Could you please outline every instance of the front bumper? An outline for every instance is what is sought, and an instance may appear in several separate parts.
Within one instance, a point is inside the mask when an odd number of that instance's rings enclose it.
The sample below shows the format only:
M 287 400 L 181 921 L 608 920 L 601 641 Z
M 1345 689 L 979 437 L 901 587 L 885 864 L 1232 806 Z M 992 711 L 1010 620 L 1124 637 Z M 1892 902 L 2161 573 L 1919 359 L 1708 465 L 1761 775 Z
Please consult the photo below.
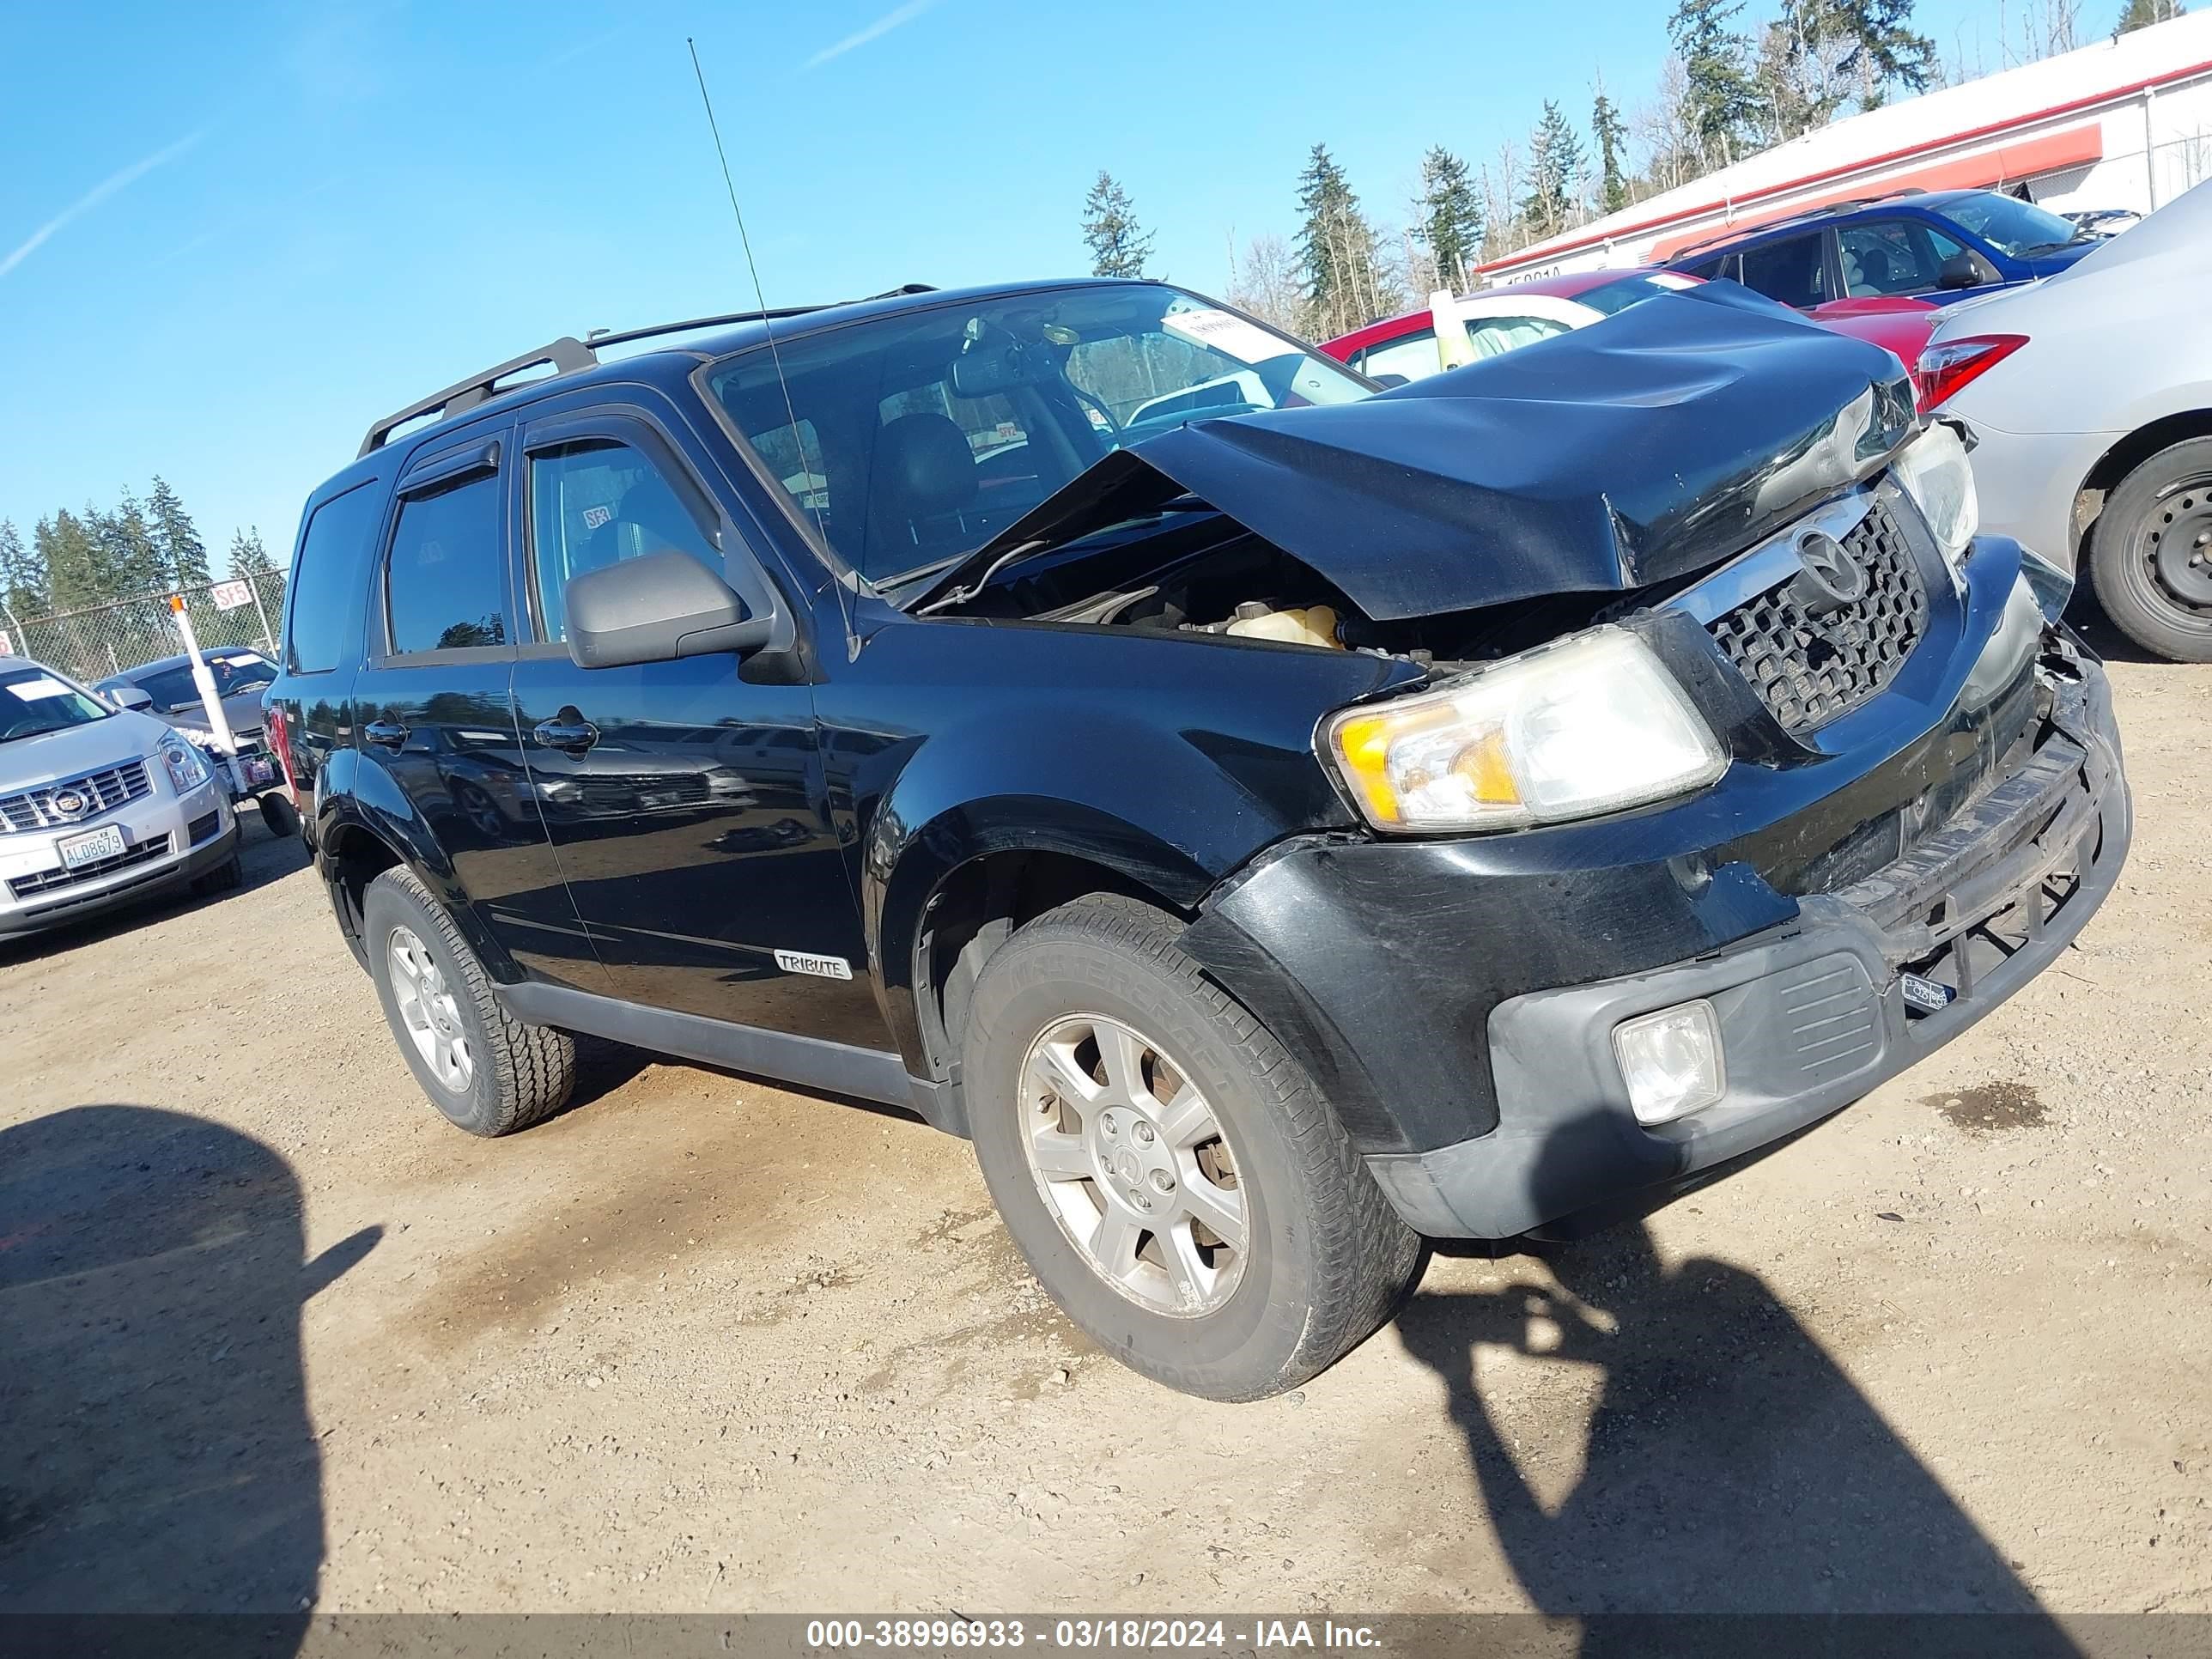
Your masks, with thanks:
M 106 868 L 94 867 L 74 877 L 64 876 L 54 842 L 58 831 L 0 836 L 0 937 L 27 935 L 69 924 L 171 890 L 219 867 L 237 854 L 240 830 L 221 783 L 212 779 L 179 799 L 163 788 L 70 830 L 113 823 L 121 828 L 126 845 L 125 857 Z
M 1884 862 L 1829 857 L 1808 865 L 1779 842 L 1759 852 L 1767 871 L 1827 869 L 1834 877 L 1788 897 L 1740 854 L 1708 858 L 1667 843 L 1658 819 L 1571 826 L 1548 835 L 1431 842 L 1306 840 L 1267 855 L 1185 932 L 1184 945 L 1294 1052 L 1333 1103 L 1378 1182 L 1409 1224 L 1433 1237 L 1504 1237 L 1686 1179 L 1792 1134 L 1904 1070 L 2019 989 L 2077 934 L 2117 881 L 2132 826 L 2106 678 L 2094 660 L 2060 650 L 2047 673 L 2051 705 L 2030 751 L 1982 772 L 1987 783 Z M 1687 1118 L 1651 1128 L 1637 1122 L 1612 1049 L 1620 1021 L 1702 997 L 1719 1015 L 1728 1079 L 1724 1097 Z M 1953 722 L 1823 810 L 1849 809 L 1869 830 L 1897 816 L 1893 796 L 1929 799 L 1923 750 L 1970 751 L 1975 732 Z M 1899 981 L 1901 970 L 1948 987 L 1953 1000 L 1932 1015 L 1907 1011 Z
M 1653 1187 L 1664 1188 L 1780 1139 L 1864 1096 L 1971 1025 L 2031 980 L 2077 935 L 2116 883 L 2131 836 L 2131 811 L 2103 672 L 2085 662 L 2081 679 L 2060 689 L 2051 736 L 2029 762 L 1912 854 L 1836 893 L 1802 898 L 1798 920 L 1713 957 L 1592 984 L 1536 992 L 1500 1003 L 1488 1022 L 1499 1123 L 1493 1133 L 1425 1152 L 1370 1157 L 1369 1166 L 1408 1223 L 1432 1236 L 1506 1237 Z M 1720 1102 L 1676 1122 L 1646 1128 L 1634 1119 L 1611 1041 L 1620 1021 L 1700 997 L 1717 1012 L 1728 1072 Z M 1952 1000 L 1935 1013 L 1909 1009 L 1899 986 L 1901 970 L 1945 986 Z

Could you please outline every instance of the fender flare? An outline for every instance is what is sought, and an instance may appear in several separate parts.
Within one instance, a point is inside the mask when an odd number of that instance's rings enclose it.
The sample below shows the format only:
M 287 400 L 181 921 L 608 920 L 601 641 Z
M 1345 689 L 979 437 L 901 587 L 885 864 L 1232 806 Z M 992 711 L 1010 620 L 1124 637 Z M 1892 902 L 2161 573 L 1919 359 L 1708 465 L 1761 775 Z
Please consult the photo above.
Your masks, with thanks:
M 341 876 L 331 850 L 348 834 L 362 834 L 380 844 L 426 886 L 453 920 L 491 978 L 502 985 L 520 982 L 525 972 L 502 945 L 485 928 L 458 879 L 450 860 L 404 793 L 384 769 L 363 759 L 357 750 L 341 750 L 330 757 L 319 780 L 315 806 L 315 866 L 337 904 Z M 351 924 L 341 908 L 340 919 L 351 939 Z

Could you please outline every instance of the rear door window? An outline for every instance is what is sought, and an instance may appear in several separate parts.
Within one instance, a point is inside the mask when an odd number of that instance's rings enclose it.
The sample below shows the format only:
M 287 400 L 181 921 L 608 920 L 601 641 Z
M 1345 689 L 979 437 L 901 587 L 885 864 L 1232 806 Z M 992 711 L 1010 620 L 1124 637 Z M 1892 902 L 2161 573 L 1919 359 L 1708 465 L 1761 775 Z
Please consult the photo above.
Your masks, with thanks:
M 390 653 L 394 655 L 502 646 L 507 641 L 505 550 L 501 536 L 501 481 L 496 472 L 482 472 L 444 489 L 410 496 L 402 504 L 386 562 L 386 599 Z
M 1742 251 L 1742 283 L 1784 304 L 1800 308 L 1810 308 L 1834 297 L 1828 290 L 1823 232 L 1789 237 Z
M 1865 222 L 1839 228 L 1838 237 L 1846 292 L 1855 297 L 1919 294 L 1937 289 L 1943 261 L 1964 251 L 1962 244 L 1917 220 L 1900 218 Z
M 368 570 L 383 491 L 366 483 L 326 501 L 314 510 L 305 528 L 293 566 L 286 649 L 288 666 L 295 673 L 320 673 L 337 668 L 349 645 L 359 649 L 361 607 L 368 585 Z

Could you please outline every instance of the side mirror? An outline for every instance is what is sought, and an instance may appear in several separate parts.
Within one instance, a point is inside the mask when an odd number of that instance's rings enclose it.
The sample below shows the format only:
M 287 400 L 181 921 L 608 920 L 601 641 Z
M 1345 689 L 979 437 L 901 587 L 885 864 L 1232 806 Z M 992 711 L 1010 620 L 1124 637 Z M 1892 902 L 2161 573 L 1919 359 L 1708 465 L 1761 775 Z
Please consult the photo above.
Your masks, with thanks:
M 1946 258 L 1939 269 L 1937 287 L 1944 290 L 1957 290 L 1972 288 L 1996 280 L 1996 274 L 1987 270 L 1983 261 L 1971 251 L 1962 251 Z
M 769 643 L 777 619 L 773 607 L 756 616 L 722 577 L 683 551 L 664 550 L 617 563 L 571 579 L 564 589 L 568 643 L 571 659 L 585 669 L 635 665 L 727 652 L 744 654 Z
M 153 697 L 143 689 L 135 685 L 126 685 L 114 689 L 108 694 L 107 700 L 112 707 L 121 710 L 149 711 L 153 708 Z
M 1410 384 L 1410 379 L 1402 374 L 1387 373 L 1370 377 L 1377 386 L 1386 390 L 1391 390 Z

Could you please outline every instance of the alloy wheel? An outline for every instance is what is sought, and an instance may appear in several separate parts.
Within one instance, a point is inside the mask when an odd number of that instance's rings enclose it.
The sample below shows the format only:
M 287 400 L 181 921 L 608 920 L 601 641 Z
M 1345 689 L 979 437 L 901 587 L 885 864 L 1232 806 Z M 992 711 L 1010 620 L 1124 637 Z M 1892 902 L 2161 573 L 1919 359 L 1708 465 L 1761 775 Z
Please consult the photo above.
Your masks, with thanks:
M 392 930 L 386 954 L 396 1000 L 403 1023 L 420 1054 L 443 1086 L 457 1094 L 466 1092 L 473 1077 L 473 1060 L 466 1030 L 456 1000 L 436 962 L 413 930 L 401 926 Z
M 1157 1313 L 1188 1317 L 1211 1313 L 1226 1302 L 1240 1281 L 1249 1246 L 1251 1218 L 1226 1135 L 1204 1094 L 1157 1042 L 1118 1019 L 1080 1013 L 1058 1020 L 1032 1042 L 1021 1072 L 1022 1141 L 1040 1192 L 1077 1252 L 1119 1293 Z

